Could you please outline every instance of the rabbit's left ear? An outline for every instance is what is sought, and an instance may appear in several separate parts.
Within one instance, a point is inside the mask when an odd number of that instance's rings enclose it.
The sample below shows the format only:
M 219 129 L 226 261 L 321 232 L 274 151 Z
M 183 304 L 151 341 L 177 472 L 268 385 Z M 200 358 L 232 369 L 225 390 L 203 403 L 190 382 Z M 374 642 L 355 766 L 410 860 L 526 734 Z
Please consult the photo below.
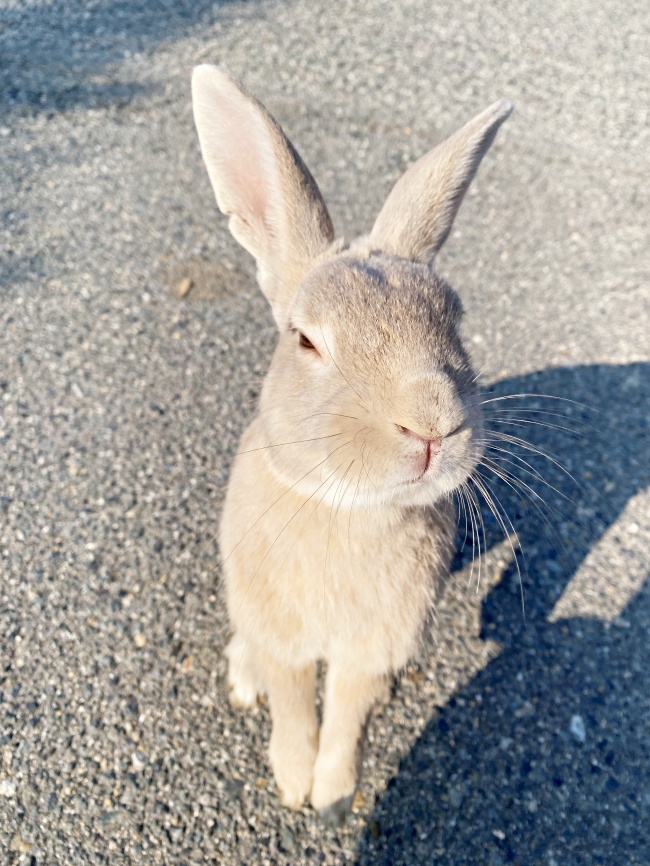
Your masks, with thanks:
M 431 262 L 449 234 L 458 209 L 484 155 L 492 143 L 501 124 L 508 118 L 514 107 L 510 101 L 504 99 L 494 104 L 475 117 L 455 133 L 412 165 L 394 186 L 377 218 L 370 235 L 371 244 L 389 253 L 416 261 Z
M 314 179 L 298 154 L 277 123 L 260 103 L 224 71 L 208 64 L 195 67 L 192 80 L 193 109 L 202 153 L 220 210 L 230 217 L 229 226 L 233 235 L 257 260 L 259 282 L 272 307 L 276 320 L 280 323 L 302 277 L 314 261 L 334 240 L 334 232 L 330 216 Z

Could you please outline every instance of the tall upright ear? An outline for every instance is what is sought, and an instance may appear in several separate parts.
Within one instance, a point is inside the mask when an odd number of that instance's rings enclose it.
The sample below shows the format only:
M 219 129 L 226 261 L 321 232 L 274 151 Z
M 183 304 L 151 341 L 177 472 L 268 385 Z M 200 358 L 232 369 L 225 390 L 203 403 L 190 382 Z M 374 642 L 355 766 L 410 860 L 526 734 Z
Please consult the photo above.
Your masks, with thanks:
M 500 126 L 513 111 L 514 106 L 509 100 L 501 100 L 479 114 L 454 134 L 412 165 L 394 186 L 377 218 L 370 235 L 370 241 L 373 245 L 390 253 L 417 261 L 430 262 L 447 238 L 465 193 L 478 168 L 481 160 L 493 141 Z
M 289 303 L 310 263 L 328 247 L 335 238 L 330 216 L 314 179 L 298 154 L 277 123 L 260 103 L 225 72 L 211 65 L 202 65 L 195 68 L 192 79 L 193 110 L 202 153 L 220 210 L 230 217 L 229 226 L 233 235 L 257 260 L 260 285 L 270 302 L 277 321 L 282 319 L 281 311 Z

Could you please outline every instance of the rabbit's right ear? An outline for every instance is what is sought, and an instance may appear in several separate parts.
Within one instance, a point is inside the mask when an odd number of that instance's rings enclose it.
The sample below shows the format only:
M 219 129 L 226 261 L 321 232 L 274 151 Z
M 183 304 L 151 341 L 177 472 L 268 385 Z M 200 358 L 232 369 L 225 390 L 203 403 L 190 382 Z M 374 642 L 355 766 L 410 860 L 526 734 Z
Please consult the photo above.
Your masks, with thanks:
M 509 100 L 504 99 L 495 103 L 472 119 L 454 134 L 413 164 L 397 182 L 388 197 L 374 225 L 369 239 L 371 243 L 386 252 L 429 264 L 448 236 L 458 209 L 483 157 L 492 143 L 500 126 L 512 113 L 514 106 Z
M 257 260 L 260 285 L 271 304 L 276 320 L 280 323 L 302 277 L 312 263 L 334 240 L 334 232 L 330 216 L 313 177 L 277 123 L 260 103 L 225 72 L 211 65 L 202 65 L 195 68 L 192 80 L 193 109 L 202 153 L 220 210 L 230 217 L 229 226 L 233 235 Z

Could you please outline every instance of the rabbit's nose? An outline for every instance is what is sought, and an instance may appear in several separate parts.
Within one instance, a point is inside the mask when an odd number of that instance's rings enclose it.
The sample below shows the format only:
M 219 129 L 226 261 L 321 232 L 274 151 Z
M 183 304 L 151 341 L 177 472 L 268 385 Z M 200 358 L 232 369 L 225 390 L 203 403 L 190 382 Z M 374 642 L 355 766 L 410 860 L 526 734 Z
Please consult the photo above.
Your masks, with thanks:
M 402 433 L 426 445 L 427 447 L 428 454 L 432 456 L 439 451 L 442 443 L 442 438 L 438 437 L 434 438 L 424 437 L 412 430 L 399 424 L 396 424 L 397 429 Z

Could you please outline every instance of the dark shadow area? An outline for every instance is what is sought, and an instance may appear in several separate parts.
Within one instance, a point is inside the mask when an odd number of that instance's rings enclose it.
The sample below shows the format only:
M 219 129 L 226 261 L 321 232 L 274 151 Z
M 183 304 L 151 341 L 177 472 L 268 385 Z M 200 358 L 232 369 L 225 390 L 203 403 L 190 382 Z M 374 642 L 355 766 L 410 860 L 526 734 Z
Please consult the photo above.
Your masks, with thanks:
M 16 111 L 29 115 L 113 106 L 124 107 L 136 97 L 150 92 L 144 85 L 116 80 L 115 65 L 130 55 L 149 51 L 161 42 L 179 40 L 200 24 L 208 28 L 218 19 L 233 0 L 91 0 L 87 2 L 56 1 L 51 3 L 31 2 L 0 10 L 0 115 Z M 238 0 L 238 6 L 251 0 Z
M 511 454 L 495 454 L 518 481 L 491 478 L 492 495 L 513 520 L 525 558 L 519 556 L 526 602 L 524 623 L 517 570 L 512 566 L 484 600 L 481 636 L 502 642 L 503 652 L 435 713 L 376 808 L 358 851 L 358 866 L 433 863 L 449 866 L 515 863 L 521 866 L 624 866 L 650 863 L 650 675 L 647 668 L 650 645 L 650 583 L 647 579 L 612 625 L 595 618 L 575 617 L 549 623 L 550 612 L 587 554 L 619 516 L 631 497 L 647 486 L 650 479 L 648 408 L 650 404 L 650 364 L 602 365 L 554 369 L 501 382 L 486 395 L 487 400 L 513 394 L 560 395 L 563 401 L 533 396 L 487 403 L 490 428 L 512 438 L 497 444 Z M 624 527 L 613 543 L 612 571 L 608 578 L 613 606 L 627 553 Z M 503 538 L 498 522 L 482 504 L 488 548 Z M 578 485 L 554 463 L 511 440 L 519 436 L 566 468 Z M 472 560 L 470 536 L 459 558 Z M 532 488 L 524 496 L 520 481 Z

